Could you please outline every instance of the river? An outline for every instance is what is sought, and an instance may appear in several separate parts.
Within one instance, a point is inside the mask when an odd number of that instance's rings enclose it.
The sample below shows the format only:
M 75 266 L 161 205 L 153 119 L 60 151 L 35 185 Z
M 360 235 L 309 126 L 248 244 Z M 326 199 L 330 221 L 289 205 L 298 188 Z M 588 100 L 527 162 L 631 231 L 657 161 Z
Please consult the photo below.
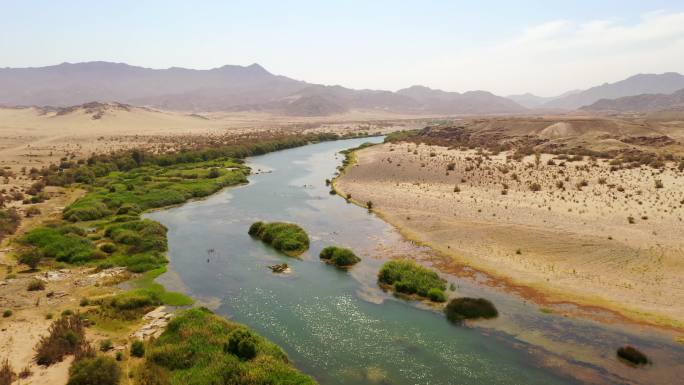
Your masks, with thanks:
M 494 301 L 502 315 L 498 319 L 459 326 L 450 324 L 438 310 L 424 304 L 402 300 L 382 291 L 377 285 L 375 276 L 382 263 L 390 257 L 407 256 L 425 259 L 431 252 L 405 240 L 388 224 L 366 210 L 329 193 L 324 181 L 332 177 L 344 157 L 337 152 L 367 142 L 380 142 L 382 137 L 325 142 L 249 158 L 248 162 L 255 174 L 249 177 L 250 184 L 224 190 L 206 199 L 147 214 L 168 227 L 170 271 L 161 281 L 211 305 L 218 314 L 249 326 L 284 349 L 297 367 L 323 384 L 480 384 L 569 384 L 589 382 L 604 383 L 676 383 L 684 374 L 684 346 L 675 342 L 669 334 L 633 326 L 601 324 L 591 320 L 575 319 L 541 311 L 537 306 L 473 280 L 444 275 L 456 288 L 456 295 L 482 296 Z M 246 234 L 250 224 L 258 220 L 294 222 L 303 227 L 311 237 L 311 248 L 299 259 L 286 257 Z M 328 244 L 352 248 L 363 260 L 347 273 L 319 261 L 318 252 Z M 634 343 L 655 359 L 654 364 L 644 368 L 631 368 L 615 359 L 615 349 L 625 343 Z M 291 274 L 274 274 L 266 266 L 286 262 L 292 267 Z

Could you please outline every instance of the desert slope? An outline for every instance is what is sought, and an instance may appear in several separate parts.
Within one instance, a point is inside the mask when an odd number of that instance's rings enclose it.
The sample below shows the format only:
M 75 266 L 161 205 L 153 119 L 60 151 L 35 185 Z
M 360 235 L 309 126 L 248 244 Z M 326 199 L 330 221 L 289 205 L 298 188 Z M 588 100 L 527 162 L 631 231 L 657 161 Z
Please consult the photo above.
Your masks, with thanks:
M 553 300 L 570 301 L 613 309 L 634 318 L 684 328 L 684 244 L 681 233 L 684 210 L 684 175 L 671 164 L 662 172 L 639 168 L 628 168 L 612 171 L 607 160 L 569 162 L 546 154 L 536 162 L 534 156 L 527 156 L 519 162 L 506 160 L 505 152 L 495 156 L 483 156 L 476 151 L 408 143 L 381 145 L 358 151 L 357 161 L 336 183 L 336 188 L 359 202 L 372 201 L 374 209 L 409 236 L 432 247 L 457 261 L 519 284 L 537 289 Z M 656 181 L 662 181 L 663 188 L 657 188 Z M 532 191 L 535 183 L 539 184 L 539 191 Z

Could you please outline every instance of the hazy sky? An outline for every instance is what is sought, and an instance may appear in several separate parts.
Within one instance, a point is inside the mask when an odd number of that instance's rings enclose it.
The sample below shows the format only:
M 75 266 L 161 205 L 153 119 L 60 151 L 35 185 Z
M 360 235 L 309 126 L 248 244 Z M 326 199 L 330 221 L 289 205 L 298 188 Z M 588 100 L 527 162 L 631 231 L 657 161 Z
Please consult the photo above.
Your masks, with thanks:
M 204 69 L 230 64 L 248 65 L 256 61 L 272 72 L 311 82 L 342 85 L 355 88 L 397 89 L 417 84 L 454 91 L 484 89 L 500 94 L 531 92 L 547 95 L 619 80 L 633 74 L 671 71 L 684 72 L 684 1 L 634 0 L 606 1 L 595 0 L 537 1 L 417 1 L 286 1 L 60 1 L 0 0 L 0 67 L 21 67 L 96 60 L 114 61 L 156 68 L 175 66 Z

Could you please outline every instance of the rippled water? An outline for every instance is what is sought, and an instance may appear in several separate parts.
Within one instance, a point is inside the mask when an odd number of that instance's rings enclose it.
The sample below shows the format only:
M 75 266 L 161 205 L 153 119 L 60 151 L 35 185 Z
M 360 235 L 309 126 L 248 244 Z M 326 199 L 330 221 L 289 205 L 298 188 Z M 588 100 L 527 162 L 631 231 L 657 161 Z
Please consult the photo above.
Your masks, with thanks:
M 658 333 L 640 341 L 640 333 L 542 313 L 536 307 L 509 295 L 460 279 L 444 276 L 458 285 L 458 294 L 486 296 L 495 302 L 502 314 L 497 320 L 476 323 L 474 327 L 460 327 L 449 324 L 441 313 L 424 305 L 399 300 L 381 291 L 375 283 L 375 274 L 387 255 L 422 254 L 422 250 L 405 241 L 387 224 L 365 210 L 329 194 L 324 180 L 331 177 L 342 158 L 337 151 L 381 138 L 372 138 L 322 143 L 250 158 L 253 171 L 267 171 L 250 177 L 250 184 L 225 190 L 207 199 L 148 214 L 169 228 L 171 267 L 181 280 L 185 291 L 197 298 L 218 303 L 216 311 L 220 314 L 248 325 L 284 348 L 298 367 L 324 384 L 567 384 L 585 381 L 614 382 L 668 383 L 682 373 L 684 349 Z M 281 255 L 248 235 L 246 230 L 255 220 L 296 222 L 306 229 L 312 239 L 311 249 L 298 260 Z M 645 369 L 631 369 L 614 358 L 615 347 L 624 342 L 640 342 L 649 353 L 664 352 L 659 364 Z M 348 273 L 319 262 L 317 255 L 322 248 L 331 244 L 353 248 L 364 260 Z M 273 274 L 266 266 L 287 262 L 294 271 L 290 274 Z M 663 366 L 673 375 L 663 375 Z

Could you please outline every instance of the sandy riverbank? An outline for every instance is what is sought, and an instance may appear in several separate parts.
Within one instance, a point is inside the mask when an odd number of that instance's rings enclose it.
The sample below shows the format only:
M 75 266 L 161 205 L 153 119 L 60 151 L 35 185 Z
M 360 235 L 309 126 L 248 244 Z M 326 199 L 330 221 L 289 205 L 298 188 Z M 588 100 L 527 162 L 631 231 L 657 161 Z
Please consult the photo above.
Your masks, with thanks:
M 671 168 L 660 174 L 650 169 L 633 169 L 610 172 L 608 163 L 571 162 L 564 166 L 546 164 L 552 155 L 543 155 L 537 166 L 532 155 L 521 162 L 506 162 L 504 154 L 486 159 L 471 151 L 451 150 L 441 147 L 401 143 L 376 146 L 356 152 L 357 162 L 334 184 L 339 191 L 352 194 L 353 199 L 360 202 L 372 201 L 375 210 L 410 238 L 425 243 L 458 263 L 470 266 L 542 293 L 547 301 L 569 301 L 614 310 L 632 319 L 682 329 L 684 324 L 684 240 L 681 235 L 684 193 L 684 176 Z M 531 191 L 532 183 L 539 183 L 540 191 Z M 655 180 L 662 180 L 663 188 L 656 188 Z M 578 187 L 586 179 L 587 185 Z

